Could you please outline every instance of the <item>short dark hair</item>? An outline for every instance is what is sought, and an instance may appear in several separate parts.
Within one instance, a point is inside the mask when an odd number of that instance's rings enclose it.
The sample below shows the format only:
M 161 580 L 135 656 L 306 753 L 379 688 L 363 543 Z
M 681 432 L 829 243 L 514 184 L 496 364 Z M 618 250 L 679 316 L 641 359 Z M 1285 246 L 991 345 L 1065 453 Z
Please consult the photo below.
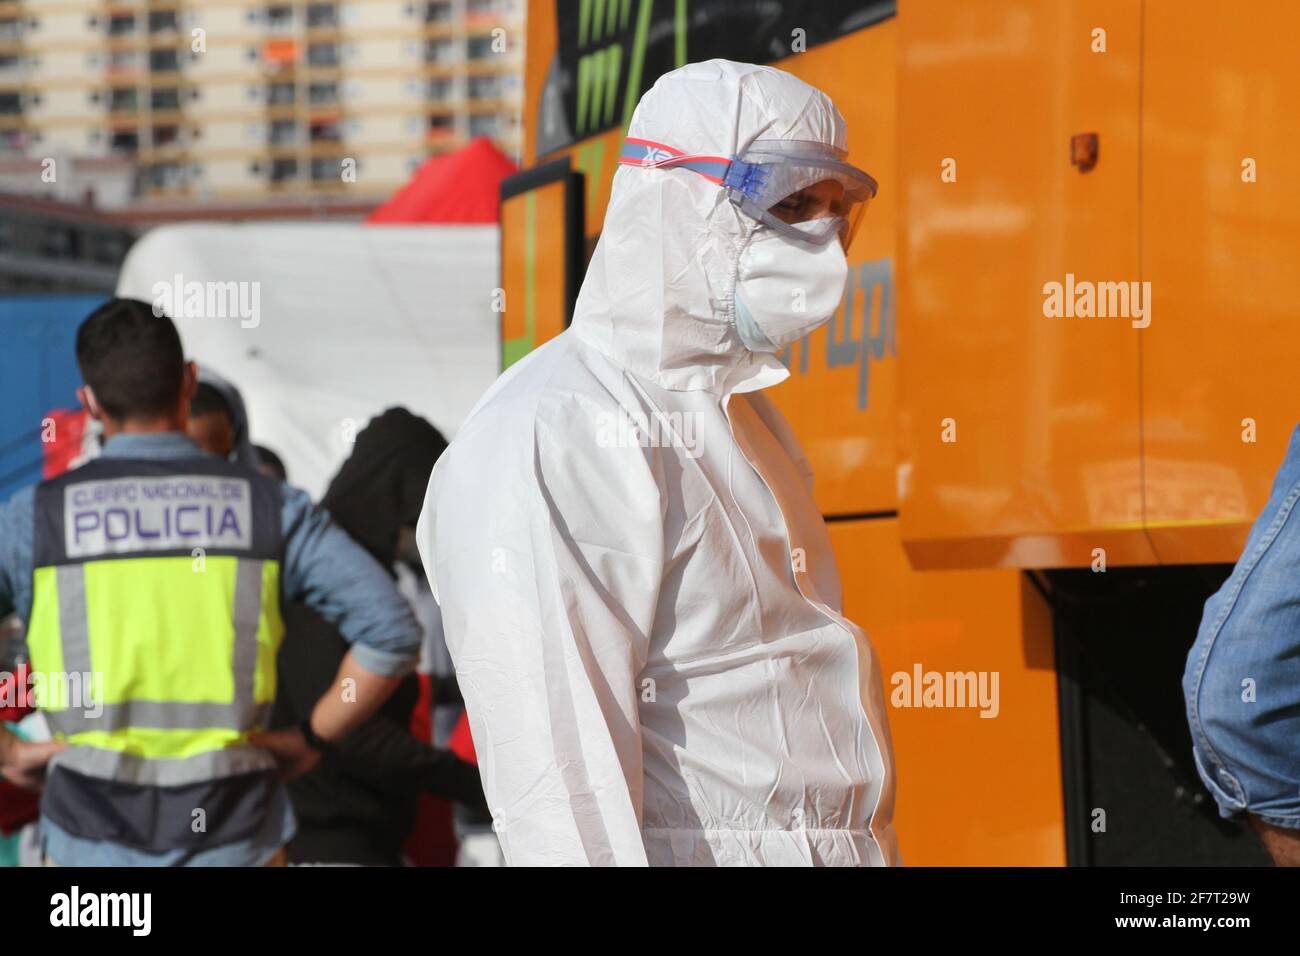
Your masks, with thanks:
M 287 481 L 287 471 L 282 460 L 274 451 L 263 445 L 253 445 L 262 466 L 268 469 L 282 481 Z
M 91 313 L 80 325 L 76 339 L 76 356 L 83 380 L 91 389 L 103 413 L 116 420 L 155 418 L 176 409 L 184 386 L 184 356 L 179 336 L 171 318 L 155 312 L 149 303 L 134 299 L 114 298 Z
M 208 382 L 199 382 L 195 394 L 190 403 L 190 416 L 197 417 L 214 413 L 223 415 L 234 425 L 234 415 L 227 400 L 220 390 Z

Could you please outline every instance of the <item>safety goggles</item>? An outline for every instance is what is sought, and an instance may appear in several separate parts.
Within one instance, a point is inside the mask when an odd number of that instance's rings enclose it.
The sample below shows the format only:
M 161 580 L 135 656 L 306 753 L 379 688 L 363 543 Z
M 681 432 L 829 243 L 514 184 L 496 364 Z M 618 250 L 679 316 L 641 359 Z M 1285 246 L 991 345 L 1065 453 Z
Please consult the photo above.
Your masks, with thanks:
M 821 245 L 837 237 L 847 250 L 870 200 L 877 194 L 877 183 L 870 175 L 844 161 L 845 152 L 823 143 L 777 140 L 758 140 L 741 155 L 733 158 L 687 154 L 668 145 L 628 136 L 619 158 L 619 164 L 649 168 L 684 168 L 724 187 L 730 200 L 751 217 L 792 238 Z

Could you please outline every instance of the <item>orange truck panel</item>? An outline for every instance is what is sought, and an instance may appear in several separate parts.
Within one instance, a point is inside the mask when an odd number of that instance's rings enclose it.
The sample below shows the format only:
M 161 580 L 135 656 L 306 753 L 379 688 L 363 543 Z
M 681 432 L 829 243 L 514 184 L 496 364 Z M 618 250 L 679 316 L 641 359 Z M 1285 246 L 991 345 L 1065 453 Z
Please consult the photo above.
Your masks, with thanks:
M 1141 529 L 1139 348 L 1143 331 L 1124 318 L 1048 317 L 1045 313 L 1045 284 L 1138 279 L 1138 134 L 1140 5 L 1121 0 L 953 5 L 942 0 L 912 0 L 900 7 L 899 169 L 900 383 L 902 532 L 916 567 L 1050 567 L 1089 564 L 1100 547 L 1111 563 L 1152 563 L 1156 558 Z M 1071 163 L 1072 136 L 1099 132 L 1099 162 L 1086 173 Z M 1103 25 L 1108 52 L 1093 53 L 1091 30 Z
M 1250 524 L 1263 506 L 1299 413 L 1296 274 L 1300 267 L 1300 130 L 1294 119 L 1300 97 L 1300 62 L 1294 37 L 1300 32 L 1300 6 L 1288 0 L 1271 0 L 1229 10 L 1208 0 L 1178 3 L 1148 3 L 1144 62 L 1142 203 L 1144 278 L 1152 282 L 1155 310 L 1151 327 L 1143 333 L 1145 480 L 1146 520 L 1152 544 L 1163 562 L 1235 561 Z
M 1300 63 L 1288 38 L 1300 28 L 1300 6 L 1276 0 L 1230 15 L 1209 0 L 1136 4 L 1120 0 L 1005 0 L 956 8 L 943 0 L 900 3 L 899 101 L 900 509 L 905 545 L 917 568 L 1234 562 L 1267 495 L 1300 409 L 1300 394 L 1294 387 L 1294 268 L 1300 224 L 1300 137 L 1289 115 L 1300 92 Z M 1048 315 L 1048 282 L 1077 290 L 1065 315 Z M 1076 137 L 1097 134 L 1095 167 L 1076 165 Z M 955 178 L 941 175 L 945 161 L 955 164 Z
M 829 525 L 845 589 L 847 615 L 866 629 L 879 655 L 897 766 L 896 823 L 904 862 L 910 865 L 980 865 L 1053 866 L 1065 864 L 1065 836 L 1051 611 L 1020 572 L 999 570 L 913 572 L 900 541 L 897 519 L 835 522 Z M 896 706 L 903 701 L 915 702 L 918 669 L 922 675 L 956 673 L 988 674 L 985 687 L 996 690 L 996 716 L 980 717 L 993 708 Z

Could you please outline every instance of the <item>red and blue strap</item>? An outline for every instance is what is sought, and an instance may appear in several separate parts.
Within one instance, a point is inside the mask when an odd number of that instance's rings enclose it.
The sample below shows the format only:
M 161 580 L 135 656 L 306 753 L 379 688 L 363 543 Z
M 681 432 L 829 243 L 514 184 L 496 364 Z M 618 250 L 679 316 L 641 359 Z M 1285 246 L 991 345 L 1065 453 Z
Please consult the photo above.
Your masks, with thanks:
M 619 164 L 648 168 L 681 168 L 690 170 L 719 185 L 723 184 L 733 160 L 719 156 L 688 155 L 668 145 L 628 136 L 625 140 L 618 160 Z

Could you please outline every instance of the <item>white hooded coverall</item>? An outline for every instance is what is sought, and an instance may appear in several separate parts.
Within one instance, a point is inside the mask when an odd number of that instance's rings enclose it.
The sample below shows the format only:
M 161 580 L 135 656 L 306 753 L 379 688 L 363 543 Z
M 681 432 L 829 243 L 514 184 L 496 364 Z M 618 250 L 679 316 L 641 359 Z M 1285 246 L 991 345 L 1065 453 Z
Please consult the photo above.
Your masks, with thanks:
M 788 424 L 760 390 L 789 376 L 774 354 L 747 351 L 737 336 L 732 302 L 739 256 L 757 227 L 714 183 L 687 170 L 621 167 L 570 329 L 510 368 L 482 398 L 433 472 L 417 535 L 466 704 L 488 801 L 506 859 L 511 865 L 886 865 L 895 863 L 892 757 L 877 661 L 864 632 L 841 615 L 841 588 L 827 532 L 811 494 L 811 471 Z M 642 98 L 628 133 L 697 154 L 734 156 L 756 138 L 810 140 L 845 147 L 844 121 L 825 95 L 780 70 L 712 60 L 668 73 Z

